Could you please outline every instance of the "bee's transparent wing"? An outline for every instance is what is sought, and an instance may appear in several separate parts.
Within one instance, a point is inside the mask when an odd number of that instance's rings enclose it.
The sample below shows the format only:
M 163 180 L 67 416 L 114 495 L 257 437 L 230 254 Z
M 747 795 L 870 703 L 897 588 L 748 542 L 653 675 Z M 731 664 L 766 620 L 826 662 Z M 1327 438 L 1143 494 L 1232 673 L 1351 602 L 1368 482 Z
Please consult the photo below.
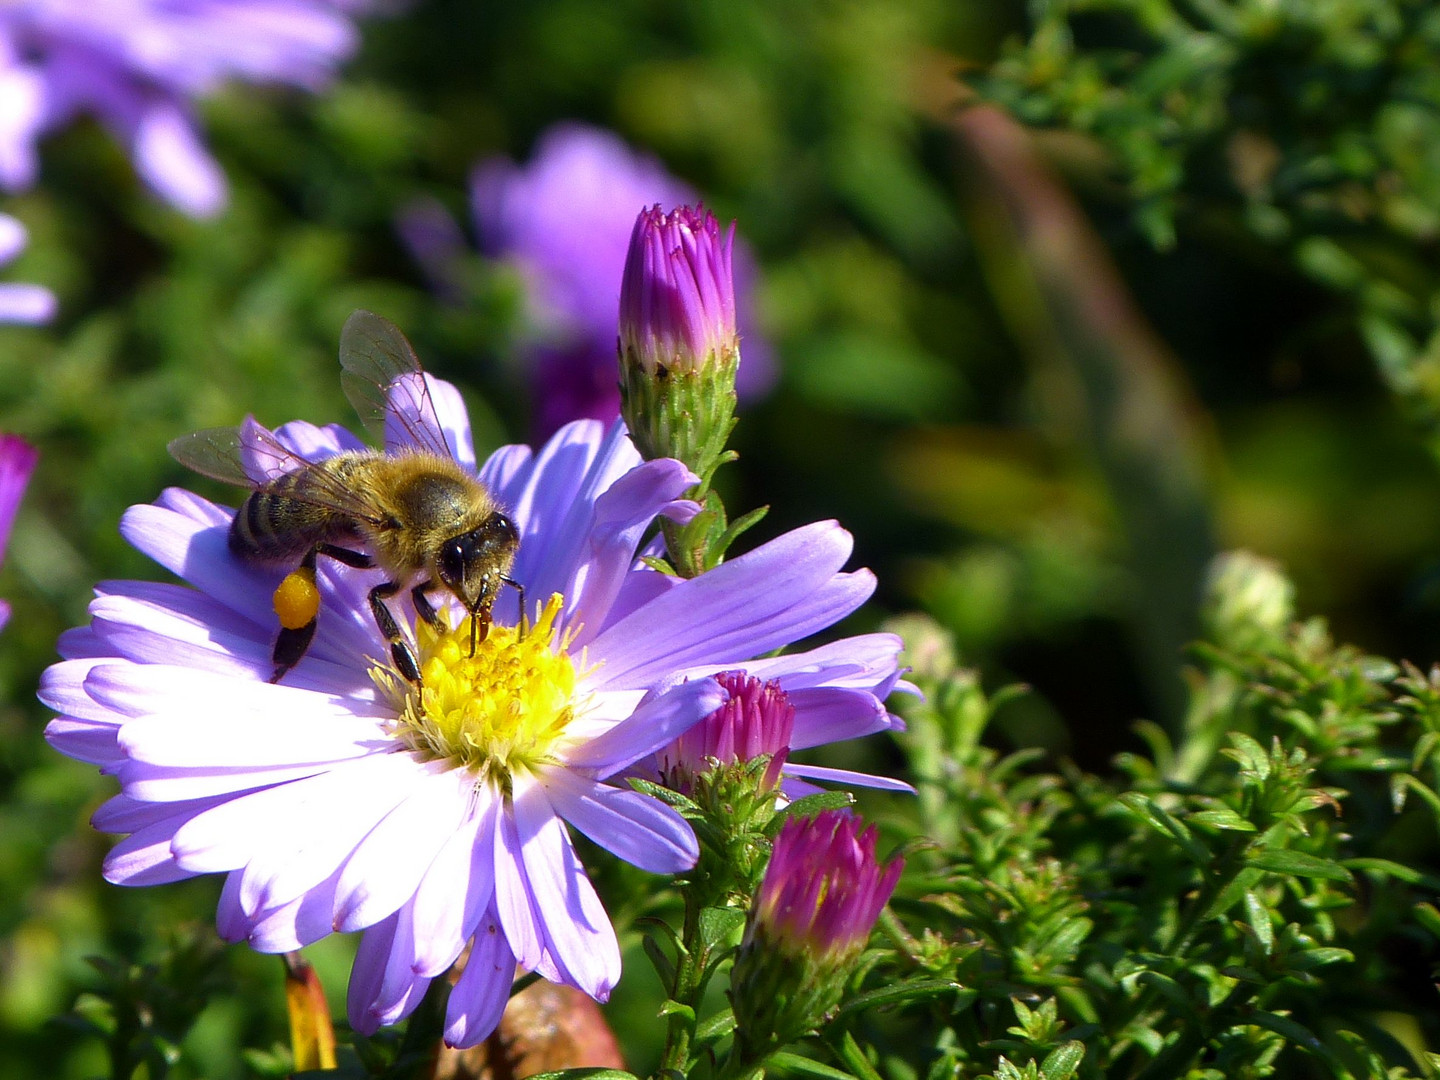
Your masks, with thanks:
M 245 423 L 238 427 L 204 429 L 172 440 L 166 448 L 177 461 L 200 474 L 224 482 L 252 488 L 264 486 L 279 476 L 305 467 L 309 462 L 290 450 L 251 417 L 247 417 Z
M 396 326 L 372 312 L 357 310 L 348 318 L 341 333 L 340 350 L 343 389 L 372 436 L 386 445 L 396 442 L 396 432 L 386 428 L 398 424 L 409 442 L 419 449 L 441 456 L 455 458 L 455 452 L 447 441 L 424 371 L 412 347 Z
M 262 488 L 279 477 L 309 467 L 314 464 L 286 447 L 266 428 L 249 418 L 239 427 L 205 429 L 171 440 L 167 449 L 177 461 L 196 472 L 220 481 L 254 489 Z M 288 491 L 288 498 L 338 512 L 355 519 L 378 522 L 374 508 L 354 489 L 322 469 L 311 469 L 302 492 Z

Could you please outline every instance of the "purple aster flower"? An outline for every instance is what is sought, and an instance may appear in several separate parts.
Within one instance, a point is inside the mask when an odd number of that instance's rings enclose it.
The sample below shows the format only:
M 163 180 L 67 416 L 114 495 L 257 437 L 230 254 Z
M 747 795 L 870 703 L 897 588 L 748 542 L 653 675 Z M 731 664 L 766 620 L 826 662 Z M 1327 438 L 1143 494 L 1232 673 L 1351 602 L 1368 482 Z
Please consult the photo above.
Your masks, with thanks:
M 529 380 L 534 392 L 537 430 L 546 435 L 571 418 L 590 417 L 608 421 L 619 415 L 616 363 L 617 312 L 627 249 L 638 212 L 650 205 L 694 204 L 699 198 L 691 188 L 669 175 L 656 159 L 636 153 L 617 134 L 569 121 L 552 127 L 540 137 L 528 167 L 499 158 L 484 162 L 472 176 L 472 208 L 484 252 L 516 262 L 528 282 L 534 338 L 528 347 Z M 774 376 L 768 347 L 756 328 L 753 292 L 758 270 L 743 241 L 734 245 L 736 316 L 746 355 L 738 385 L 742 396 L 758 397 L 767 390 Z M 416 206 L 402 221 L 402 234 L 442 289 L 454 292 L 452 266 L 460 252 L 455 229 L 439 226 L 433 205 Z
M 50 321 L 55 315 L 57 303 L 54 293 L 42 286 L 25 283 L 0 283 L 0 323 L 17 323 L 36 324 Z M 18 256 L 28 242 L 28 234 L 22 223 L 8 214 L 0 213 L 0 266 L 8 263 Z
M 38 460 L 38 452 L 21 438 L 4 433 L 0 438 L 0 557 L 3 557 L 17 510 L 30 476 Z M 8 622 L 11 608 L 7 602 L 0 600 L 0 629 Z
M 321 88 L 358 42 L 348 11 L 359 5 L 347 0 L 14 0 L 0 5 L 0 186 L 13 191 L 29 187 L 37 177 L 37 141 L 82 114 L 93 115 L 125 145 L 141 176 L 158 194 L 189 215 L 208 218 L 222 210 L 227 198 L 224 176 L 200 137 L 192 103 L 229 79 L 286 84 L 313 91 Z
M 617 939 L 571 843 L 570 827 L 644 870 L 672 874 L 693 865 L 698 849 L 690 827 L 669 807 L 628 787 L 619 777 L 725 703 L 713 671 L 741 671 L 781 682 L 796 701 L 796 744 L 885 726 L 872 690 L 893 680 L 896 642 L 857 637 L 792 657 L 751 659 L 818 632 L 857 608 L 875 588 L 869 571 L 844 572 L 851 538 L 833 522 L 807 525 L 690 581 L 655 572 L 639 559 L 642 539 L 658 514 L 684 519 L 697 508 L 680 497 L 696 478 L 675 460 L 641 461 L 621 425 L 582 421 L 563 427 L 537 454 L 522 445 L 500 449 L 477 472 L 521 536 L 512 574 L 532 603 L 524 630 L 514 589 L 500 595 L 489 634 L 472 656 L 467 627 L 441 633 L 403 608 L 421 663 L 423 691 L 396 677 L 366 600 L 376 574 L 321 560 L 319 634 L 301 661 L 277 684 L 268 682 L 276 624 L 269 598 L 282 574 L 232 557 L 226 539 L 233 512 L 178 488 L 125 514 L 122 535 L 189 585 L 113 581 L 98 588 L 90 625 L 67 633 L 40 697 L 59 713 L 46 730 L 52 746 L 116 776 L 121 790 L 94 815 L 97 829 L 128 835 L 108 855 L 104 873 L 116 884 L 150 885 L 215 871 L 227 875 L 216 920 L 223 936 L 268 952 L 291 951 L 335 931 L 363 931 L 349 989 L 350 1022 L 361 1032 L 401 1019 L 468 947 L 468 962 L 449 999 L 445 1036 L 452 1045 L 472 1045 L 493 1030 L 505 1003 L 516 964 L 604 999 L 620 974 Z M 274 434 L 297 454 L 314 461 L 359 445 L 345 430 L 292 422 Z M 437 418 L 463 467 L 474 468 L 468 422 L 453 386 L 431 379 Z

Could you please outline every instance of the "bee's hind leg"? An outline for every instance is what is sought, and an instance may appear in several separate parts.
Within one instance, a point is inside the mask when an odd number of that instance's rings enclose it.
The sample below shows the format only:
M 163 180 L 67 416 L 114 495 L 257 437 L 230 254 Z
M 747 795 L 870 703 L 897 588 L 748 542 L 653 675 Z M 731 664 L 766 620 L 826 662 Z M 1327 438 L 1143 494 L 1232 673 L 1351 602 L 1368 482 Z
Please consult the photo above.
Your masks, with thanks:
M 282 625 L 272 651 L 273 672 L 268 682 L 276 683 L 300 662 L 312 643 L 317 627 L 320 597 L 316 581 L 317 555 L 325 555 L 357 569 L 373 568 L 373 560 L 369 555 L 326 543 L 319 543 L 309 550 L 299 566 L 282 580 L 273 597 L 273 605 Z

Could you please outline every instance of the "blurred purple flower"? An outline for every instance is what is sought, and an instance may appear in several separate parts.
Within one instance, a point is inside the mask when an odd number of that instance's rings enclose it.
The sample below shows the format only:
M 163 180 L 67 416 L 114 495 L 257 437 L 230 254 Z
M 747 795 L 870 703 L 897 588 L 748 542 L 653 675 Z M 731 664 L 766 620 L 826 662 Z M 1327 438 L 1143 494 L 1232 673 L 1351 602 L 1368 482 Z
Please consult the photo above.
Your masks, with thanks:
M 698 202 L 697 192 L 668 174 L 656 159 L 637 153 L 613 132 L 567 121 L 553 126 L 539 138 L 528 167 L 500 158 L 481 163 L 472 176 L 472 208 L 483 252 L 515 261 L 526 278 L 537 339 L 529 345 L 529 379 L 534 392 L 537 429 L 542 435 L 579 416 L 610 420 L 620 414 L 616 350 L 620 290 L 627 252 L 638 212 L 657 203 L 666 208 Z M 762 395 L 774 379 L 769 347 L 756 329 L 753 290 L 759 272 L 748 249 L 741 240 L 734 245 L 736 316 L 744 353 L 737 383 L 742 398 Z M 449 267 L 458 254 L 458 230 L 442 226 L 434 204 L 419 204 L 402 219 L 401 231 L 417 258 L 442 288 L 452 288 Z
M 0 438 L 0 558 L 3 558 L 17 509 L 29 479 L 38 459 L 38 452 L 21 438 L 4 433 Z M 8 622 L 11 608 L 7 602 L 0 600 L 0 629 Z
M 32 186 L 38 173 L 37 141 L 82 114 L 93 115 L 124 144 L 142 178 L 161 196 L 191 217 L 210 217 L 222 210 L 227 200 L 226 180 L 199 135 L 193 103 L 229 79 L 287 84 L 315 92 L 327 83 L 337 65 L 353 52 L 359 40 L 349 13 L 362 6 L 353 0 L 12 0 L 0 4 L 0 186 L 13 191 Z
M 280 684 L 273 684 L 271 593 L 283 573 L 236 560 L 226 544 L 232 511 L 175 488 L 126 514 L 121 530 L 132 544 L 193 585 L 107 582 L 91 606 L 92 623 L 62 637 L 60 661 L 42 679 L 40 698 L 59 713 L 46 729 L 53 747 L 118 777 L 122 790 L 95 814 L 96 828 L 127 835 L 105 860 L 111 882 L 146 886 L 215 871 L 227 875 L 216 922 L 224 936 L 268 952 L 291 951 L 337 930 L 363 930 L 348 995 L 351 1023 L 364 1032 L 405 1017 L 468 945 L 470 958 L 449 999 L 445 1039 L 468 1046 L 488 1036 L 503 1009 L 516 964 L 604 999 L 619 976 L 617 939 L 571 843 L 570 826 L 642 869 L 671 874 L 692 866 L 699 850 L 690 827 L 672 809 L 617 780 L 726 701 L 713 671 L 744 671 L 790 684 L 797 699 L 818 682 L 872 687 L 893 678 L 895 643 L 857 637 L 793 657 L 749 660 L 829 627 L 872 595 L 873 574 L 842 571 L 852 540 L 835 522 L 807 525 L 690 581 L 657 572 L 636 557 L 656 516 L 689 517 L 697 507 L 681 497 L 697 478 L 673 459 L 642 462 L 621 424 L 568 424 L 536 454 L 521 445 L 499 449 L 477 472 L 521 533 L 512 575 L 536 602 L 523 636 L 513 591 L 497 600 L 491 632 L 472 656 L 466 626 L 442 634 L 409 612 L 404 625 L 420 646 L 423 692 L 386 672 L 387 646 L 366 600 L 376 575 L 327 560 L 320 568 L 321 630 L 313 647 Z M 821 688 L 796 713 L 796 730 L 884 727 L 884 708 Z M 314 461 L 360 444 L 346 431 L 296 423 L 276 432 L 297 454 Z M 438 425 L 468 469 L 475 466 L 468 422 L 453 386 L 433 380 Z
M 19 323 L 34 324 L 47 322 L 54 317 L 57 307 L 56 298 L 50 290 L 42 286 L 24 283 L 0 283 L 0 323 Z M 28 234 L 22 223 L 8 214 L 0 213 L 0 265 L 7 264 L 19 255 L 28 242 Z

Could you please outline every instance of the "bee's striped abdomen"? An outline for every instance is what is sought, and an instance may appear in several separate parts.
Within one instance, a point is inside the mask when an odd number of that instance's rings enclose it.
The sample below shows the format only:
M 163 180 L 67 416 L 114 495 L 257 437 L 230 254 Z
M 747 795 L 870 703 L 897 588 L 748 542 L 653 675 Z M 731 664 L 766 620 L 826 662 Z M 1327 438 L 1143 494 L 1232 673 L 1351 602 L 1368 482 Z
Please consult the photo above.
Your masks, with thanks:
M 251 493 L 234 517 L 229 534 L 229 546 L 232 552 L 246 560 L 266 562 L 293 562 L 320 542 L 341 543 L 353 540 L 358 533 L 354 519 L 324 505 L 322 479 L 332 484 L 336 481 L 344 482 L 353 473 L 354 463 L 342 456 L 280 476 L 266 486 Z M 317 473 L 322 470 L 326 474 L 317 480 Z

